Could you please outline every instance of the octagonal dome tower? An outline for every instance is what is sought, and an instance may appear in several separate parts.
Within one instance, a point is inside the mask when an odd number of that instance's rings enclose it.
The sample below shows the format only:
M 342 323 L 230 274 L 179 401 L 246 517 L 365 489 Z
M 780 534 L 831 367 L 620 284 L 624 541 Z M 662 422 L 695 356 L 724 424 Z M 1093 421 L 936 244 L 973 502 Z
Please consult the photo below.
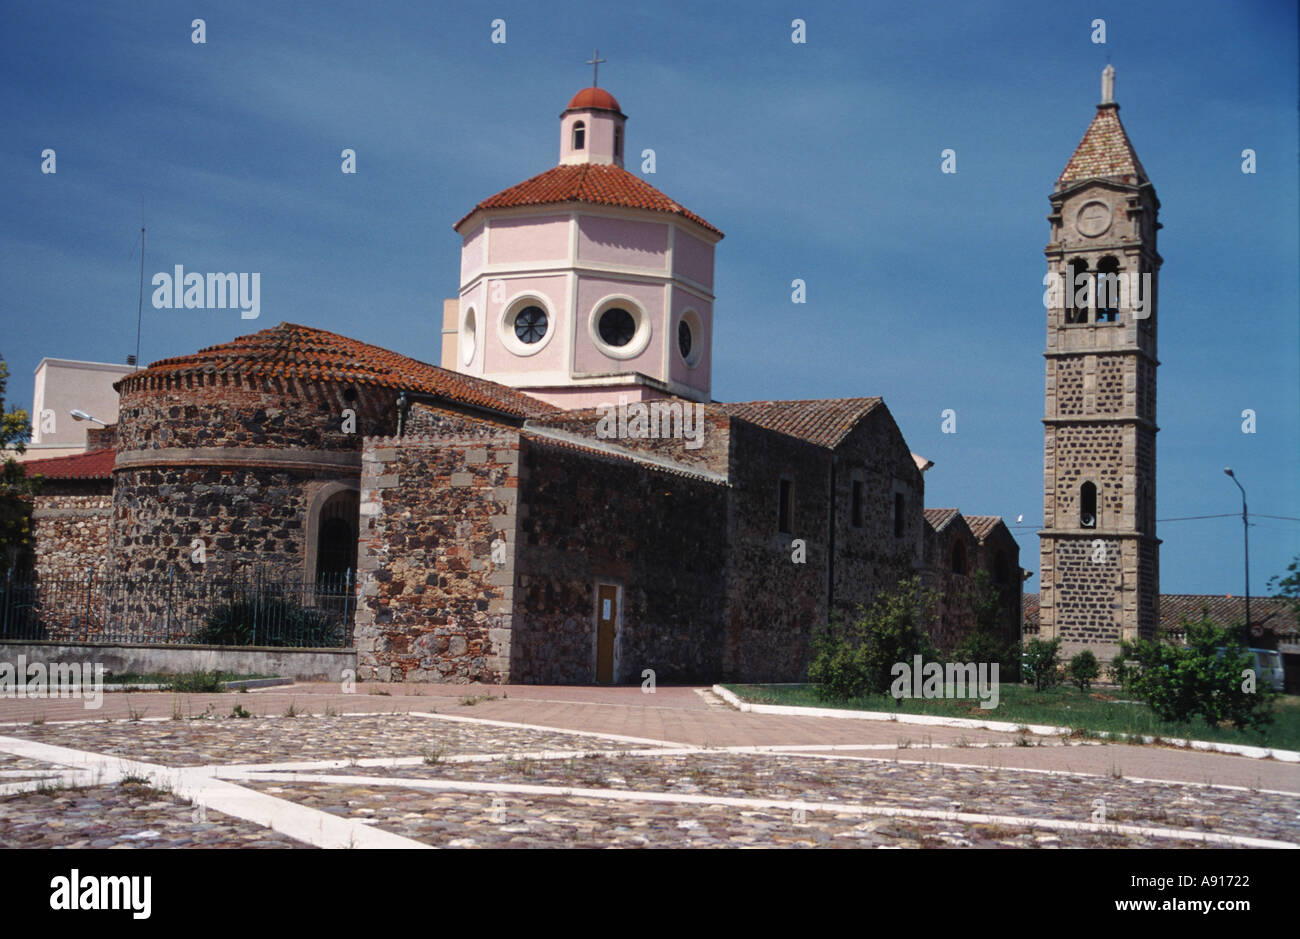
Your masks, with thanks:
M 594 85 L 576 93 L 561 114 L 559 164 L 482 201 L 453 227 L 463 238 L 459 296 L 444 307 L 442 366 L 511 386 L 560 407 L 573 408 L 675 395 L 698 401 L 710 401 L 714 248 L 724 233 L 624 168 L 626 118 L 613 94 Z

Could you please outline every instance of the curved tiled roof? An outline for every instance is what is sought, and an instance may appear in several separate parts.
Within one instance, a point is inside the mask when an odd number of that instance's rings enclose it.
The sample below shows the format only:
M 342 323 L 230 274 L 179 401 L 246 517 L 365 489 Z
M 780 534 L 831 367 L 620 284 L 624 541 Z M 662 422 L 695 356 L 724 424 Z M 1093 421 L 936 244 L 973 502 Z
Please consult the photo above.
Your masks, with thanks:
M 40 475 L 48 479 L 87 480 L 98 479 L 111 479 L 116 453 L 115 448 L 110 447 L 88 451 L 84 453 L 61 457 L 27 461 L 19 464 L 28 476 Z
M 581 89 L 575 94 L 565 110 L 582 109 L 597 109 L 610 110 L 621 113 L 621 108 L 614 96 L 604 89 L 594 86 Z
M 214 372 L 235 373 L 256 378 L 291 378 L 370 385 L 441 396 L 470 406 L 484 407 L 520 417 L 540 416 L 556 410 L 553 406 L 501 384 L 454 372 L 331 332 L 290 323 L 283 324 L 221 344 L 204 348 L 193 354 L 163 359 L 119 381 L 115 386 L 121 391 L 161 378 Z
M 721 231 L 627 170 L 611 164 L 568 164 L 554 167 L 482 201 L 452 227 L 457 229 L 479 210 L 574 203 L 641 209 L 671 214 L 685 218 L 722 237 Z
M 727 415 L 827 448 L 835 448 L 867 414 L 883 401 L 880 397 L 863 398 L 715 403 L 708 406 Z
M 972 532 L 981 543 L 989 536 L 998 525 L 1003 523 L 1002 516 L 969 515 L 965 517 L 968 525 Z
M 1096 115 L 1056 183 L 1058 190 L 1071 181 L 1089 178 L 1112 178 L 1133 184 L 1147 183 L 1148 178 L 1118 117 L 1118 105 L 1101 105 Z

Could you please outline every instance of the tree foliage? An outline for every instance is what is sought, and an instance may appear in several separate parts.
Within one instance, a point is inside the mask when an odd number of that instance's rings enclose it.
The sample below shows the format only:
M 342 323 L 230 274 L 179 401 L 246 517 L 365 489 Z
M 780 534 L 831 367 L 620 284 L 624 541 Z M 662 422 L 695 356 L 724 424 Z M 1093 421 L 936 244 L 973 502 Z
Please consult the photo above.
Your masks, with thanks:
M 935 602 L 933 592 L 922 587 L 919 576 L 899 582 L 895 590 L 879 594 L 868 610 L 859 605 L 857 617 L 849 624 L 835 619 L 813 639 L 814 656 L 809 668 L 809 679 L 816 684 L 819 697 L 830 700 L 842 700 L 888 692 L 892 667 L 899 662 L 911 663 L 916 654 L 933 661 L 937 655 L 929 640 L 927 628 L 932 619 Z
M 8 377 L 7 364 L 0 358 L 0 454 L 3 458 L 0 468 L 0 569 L 8 571 L 23 564 L 30 549 L 32 529 L 31 522 L 32 498 L 39 487 L 39 477 L 30 479 L 12 454 L 23 454 L 30 434 L 30 419 L 27 411 L 18 408 L 6 410 L 4 401 Z

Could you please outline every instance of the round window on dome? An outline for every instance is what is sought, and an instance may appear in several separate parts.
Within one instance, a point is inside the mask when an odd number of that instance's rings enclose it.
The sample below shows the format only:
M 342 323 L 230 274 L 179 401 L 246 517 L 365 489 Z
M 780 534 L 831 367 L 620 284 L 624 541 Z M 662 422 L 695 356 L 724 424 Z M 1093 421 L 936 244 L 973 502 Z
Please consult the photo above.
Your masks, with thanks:
M 546 312 L 538 306 L 530 305 L 519 311 L 514 318 L 514 331 L 517 338 L 522 342 L 529 345 L 539 342 L 547 335 L 548 319 Z
M 620 348 L 629 344 L 635 335 L 637 327 L 635 318 L 627 310 L 620 307 L 613 307 L 603 312 L 600 318 L 598 327 L 601 339 L 610 346 Z

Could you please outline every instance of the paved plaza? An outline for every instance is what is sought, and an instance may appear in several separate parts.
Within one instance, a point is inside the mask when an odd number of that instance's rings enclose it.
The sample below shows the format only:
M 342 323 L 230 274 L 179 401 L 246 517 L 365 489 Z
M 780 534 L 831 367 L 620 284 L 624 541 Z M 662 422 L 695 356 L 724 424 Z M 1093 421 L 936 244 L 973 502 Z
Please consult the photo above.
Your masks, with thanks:
M 336 684 L 302 684 L 230 694 L 110 693 L 93 712 L 72 699 L 0 700 L 0 845 L 24 847 L 1184 847 L 1300 847 L 1300 765 L 1277 760 L 1006 731 L 738 712 L 705 688 L 660 687 L 651 695 L 636 687 L 361 685 L 344 694 Z

